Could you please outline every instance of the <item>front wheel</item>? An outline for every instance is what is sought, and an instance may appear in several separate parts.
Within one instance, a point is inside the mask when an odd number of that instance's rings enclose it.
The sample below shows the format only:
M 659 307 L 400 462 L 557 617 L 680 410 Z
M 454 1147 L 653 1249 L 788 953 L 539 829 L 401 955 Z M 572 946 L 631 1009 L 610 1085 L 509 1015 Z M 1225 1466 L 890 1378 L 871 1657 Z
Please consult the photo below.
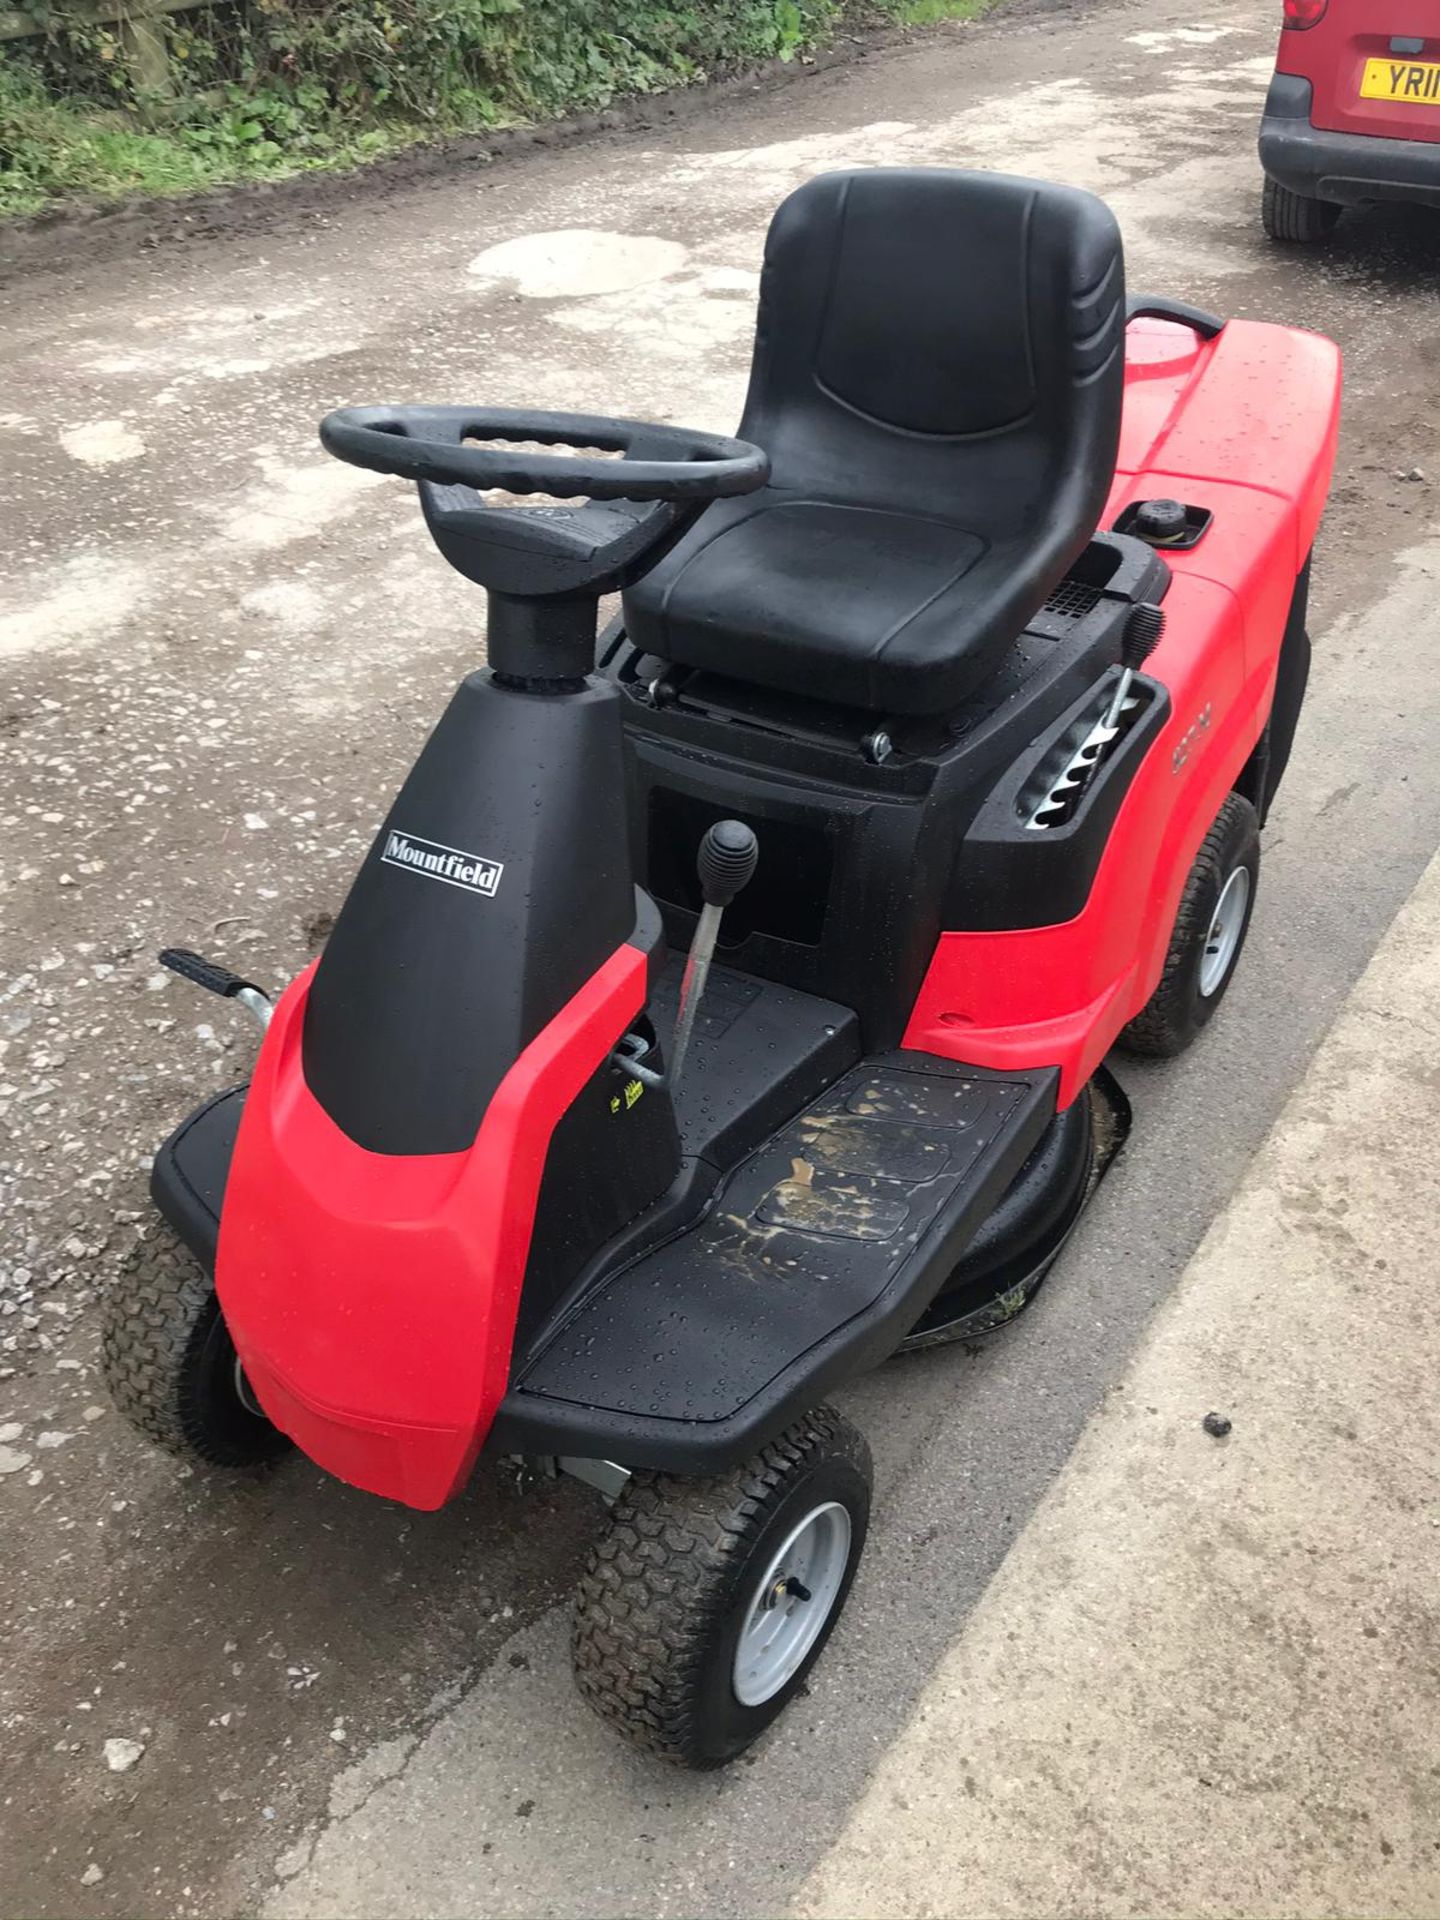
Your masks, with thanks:
M 602 1717 L 635 1746 L 681 1765 L 707 1769 L 728 1762 L 749 1746 L 793 1698 L 821 1653 L 848 1597 L 867 1531 L 873 1479 L 869 1448 L 862 1435 L 836 1411 L 824 1406 L 807 1413 L 730 1475 L 703 1481 L 645 1472 L 634 1474 L 615 1505 L 608 1531 L 596 1545 L 578 1590 L 572 1643 L 579 1690 Z
M 1294 192 L 1267 176 L 1262 197 L 1262 222 L 1266 233 L 1272 240 L 1285 244 L 1315 244 L 1329 236 L 1338 221 L 1342 210 L 1338 204 Z
M 1119 1041 L 1130 1052 L 1156 1057 L 1171 1058 L 1183 1052 L 1209 1024 L 1232 980 L 1248 933 L 1260 877 L 1260 836 L 1258 818 L 1250 802 L 1234 792 L 1227 797 L 1202 844 L 1183 891 L 1160 984 L 1142 1011 L 1123 1029 Z
M 212 1280 L 168 1228 L 157 1223 L 140 1243 L 104 1299 L 101 1348 L 104 1377 L 117 1410 L 145 1437 L 174 1453 L 229 1468 L 261 1468 L 288 1450 L 292 1443 L 267 1419 L 250 1390 L 224 1320 Z

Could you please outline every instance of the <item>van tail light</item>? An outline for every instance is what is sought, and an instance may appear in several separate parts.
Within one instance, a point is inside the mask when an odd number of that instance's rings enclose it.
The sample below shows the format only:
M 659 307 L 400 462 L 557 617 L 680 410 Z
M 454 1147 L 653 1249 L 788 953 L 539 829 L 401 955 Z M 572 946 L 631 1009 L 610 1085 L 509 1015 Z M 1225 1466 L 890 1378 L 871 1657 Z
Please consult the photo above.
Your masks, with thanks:
M 1302 30 L 1312 28 L 1322 20 L 1327 11 L 1329 0 L 1284 0 L 1284 28 L 1288 30 Z

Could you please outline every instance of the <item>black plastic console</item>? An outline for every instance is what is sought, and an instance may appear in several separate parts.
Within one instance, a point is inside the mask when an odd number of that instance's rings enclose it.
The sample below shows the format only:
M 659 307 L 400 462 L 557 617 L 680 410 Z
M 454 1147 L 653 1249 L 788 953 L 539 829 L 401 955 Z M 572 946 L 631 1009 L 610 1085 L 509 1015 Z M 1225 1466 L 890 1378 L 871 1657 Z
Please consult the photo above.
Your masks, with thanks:
M 1141 540 L 1106 534 L 1095 539 L 992 676 L 963 706 L 938 719 L 870 715 L 824 700 L 822 686 L 807 700 L 671 667 L 637 653 L 618 624 L 601 640 L 601 664 L 626 696 L 631 828 L 636 876 L 661 905 L 671 945 L 687 946 L 699 903 L 692 852 L 705 828 L 724 816 L 743 819 L 759 836 L 757 876 L 727 915 L 721 938 L 726 959 L 741 969 L 856 1008 L 867 1052 L 898 1044 L 941 931 L 1043 925 L 1069 919 L 1084 906 L 1119 805 L 1168 708 L 1163 686 L 1148 680 L 1125 741 L 1087 789 L 1061 833 L 1021 833 L 1019 782 L 1065 745 L 1088 701 L 1098 714 L 1132 608 L 1162 600 L 1171 578 L 1163 559 Z

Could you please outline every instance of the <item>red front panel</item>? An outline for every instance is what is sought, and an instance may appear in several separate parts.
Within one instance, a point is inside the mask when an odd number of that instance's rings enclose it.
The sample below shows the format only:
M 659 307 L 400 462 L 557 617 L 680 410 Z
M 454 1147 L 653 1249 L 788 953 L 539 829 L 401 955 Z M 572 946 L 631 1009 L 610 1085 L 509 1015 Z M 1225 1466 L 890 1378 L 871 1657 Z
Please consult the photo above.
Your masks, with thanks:
M 1163 639 L 1145 669 L 1170 691 L 1171 713 L 1122 804 L 1085 911 L 1067 923 L 1010 932 L 942 934 L 904 1038 L 905 1046 L 996 1068 L 1057 1064 L 1062 1069 L 1061 1106 L 1068 1105 L 1089 1080 L 1125 1023 L 1144 1005 L 1158 983 L 1181 891 L 1202 839 L 1260 737 L 1272 703 L 1279 649 L 1298 575 L 1314 541 L 1333 466 L 1339 414 L 1339 355 L 1333 345 L 1313 335 L 1237 320 L 1212 344 L 1174 323 L 1146 319 L 1129 329 L 1125 410 L 1116 480 L 1102 526 L 1136 500 L 1169 496 L 1212 509 L 1215 521 L 1195 551 L 1167 556 L 1173 574 Z
M 345 1136 L 308 1092 L 300 1057 L 303 1016 L 312 970 L 293 983 L 280 1004 L 263 1045 L 241 1123 L 222 1216 L 216 1275 L 221 1304 L 246 1371 L 268 1415 L 318 1464 L 353 1484 L 419 1508 L 437 1508 L 462 1486 L 506 1389 L 515 1323 L 546 1151 L 556 1123 L 644 1004 L 647 962 L 638 950 L 624 945 L 522 1053 L 497 1090 L 472 1148 L 462 1153 L 410 1158 L 369 1153 Z

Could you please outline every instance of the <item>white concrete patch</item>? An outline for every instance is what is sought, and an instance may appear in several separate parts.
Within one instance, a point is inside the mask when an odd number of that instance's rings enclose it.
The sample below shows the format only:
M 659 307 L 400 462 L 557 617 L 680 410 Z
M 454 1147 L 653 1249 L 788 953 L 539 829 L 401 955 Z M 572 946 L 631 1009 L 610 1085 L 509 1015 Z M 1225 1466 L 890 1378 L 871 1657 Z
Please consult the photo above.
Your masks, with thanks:
M 237 506 L 216 506 L 211 509 L 226 544 L 245 547 L 277 548 L 317 534 L 333 522 L 357 494 L 383 483 L 385 477 L 330 460 L 293 468 L 274 457 L 264 456 L 258 461 L 263 478 L 245 491 Z
M 489 248 L 470 261 L 468 273 L 478 280 L 505 286 L 526 297 L 541 299 L 612 294 L 644 286 L 681 270 L 689 254 L 684 244 L 663 238 L 584 229 L 572 229 L 517 237 Z
M 589 334 L 614 332 L 631 336 L 649 352 L 685 358 L 752 337 L 759 278 L 757 273 L 717 265 L 669 278 L 646 287 L 553 308 L 546 317 L 556 324 Z
M 59 443 L 65 452 L 82 463 L 93 466 L 104 466 L 141 457 L 147 450 L 142 437 L 121 420 L 112 419 L 89 423 L 62 431 L 59 436 Z
M 271 622 L 286 633 L 307 633 L 324 623 L 328 611 L 323 597 L 318 590 L 303 583 L 290 580 L 275 580 L 251 590 L 242 596 L 240 606 L 246 614 Z
M 162 379 L 168 383 L 161 405 L 193 382 L 229 380 L 265 374 L 277 368 L 301 365 L 358 348 L 366 336 L 355 331 L 351 312 L 338 324 L 318 295 L 301 300 L 250 307 L 237 305 L 191 308 L 176 313 L 144 314 L 131 321 L 132 331 L 145 337 L 140 343 L 97 351 L 95 340 L 81 341 L 78 365 L 83 372 L 106 378 L 132 376 Z
M 880 164 L 882 155 L 903 140 L 918 134 L 923 138 L 931 131 L 905 122 L 878 122 L 836 133 L 813 135 L 753 148 L 691 153 L 683 156 L 683 168 L 697 175 L 731 172 L 747 174 L 804 176 L 847 164 Z
M 1146 31 L 1126 36 L 1126 43 L 1138 46 L 1148 52 L 1165 53 L 1191 46 L 1209 45 L 1229 36 L 1236 29 L 1221 25 L 1197 25 L 1181 27 L 1167 31 Z
M 148 587 L 146 571 L 137 565 L 92 553 L 80 553 L 58 566 L 44 571 L 36 580 L 12 586 L 0 601 L 0 658 L 94 642 L 116 631 L 139 608 Z

